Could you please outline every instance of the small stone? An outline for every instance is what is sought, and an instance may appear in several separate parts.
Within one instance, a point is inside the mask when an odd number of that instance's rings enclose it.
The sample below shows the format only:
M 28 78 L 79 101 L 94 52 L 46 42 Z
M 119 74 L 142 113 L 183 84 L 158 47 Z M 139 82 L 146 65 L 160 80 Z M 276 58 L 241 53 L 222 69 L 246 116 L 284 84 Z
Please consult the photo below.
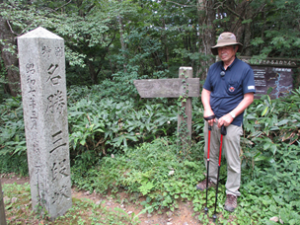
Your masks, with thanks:
M 129 215 L 133 213 L 134 212 L 130 211 L 128 213 Z
M 111 206 L 112 203 L 111 202 L 107 202 L 106 204 L 107 206 Z
M 174 170 L 171 170 L 168 175 L 170 176 L 174 174 Z
M 15 198 L 14 196 L 11 201 L 13 203 L 15 203 L 17 200 L 16 196 Z
M 276 216 L 273 217 L 269 219 L 272 221 L 277 222 L 279 221 L 279 218 Z
M 171 211 L 169 211 L 166 213 L 169 218 L 171 218 L 173 214 Z
M 101 200 L 100 200 L 96 202 L 96 205 L 100 205 L 101 204 Z
M 11 202 L 10 198 L 9 198 L 6 196 L 4 196 L 3 201 L 5 201 L 3 202 L 7 204 Z
M 169 218 L 168 221 L 169 222 L 173 219 L 171 218 Z
M 124 208 L 124 204 L 123 205 L 122 203 L 121 208 Z

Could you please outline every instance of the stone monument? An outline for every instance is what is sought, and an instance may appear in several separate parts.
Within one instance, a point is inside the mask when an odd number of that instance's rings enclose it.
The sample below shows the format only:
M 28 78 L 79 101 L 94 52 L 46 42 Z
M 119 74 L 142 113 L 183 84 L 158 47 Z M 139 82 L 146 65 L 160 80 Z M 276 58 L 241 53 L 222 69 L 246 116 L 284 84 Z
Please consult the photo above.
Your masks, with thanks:
M 41 207 L 47 211 L 52 220 L 65 213 L 72 205 L 69 152 L 67 105 L 65 67 L 64 40 L 58 36 L 41 27 L 18 37 L 19 61 L 20 73 L 21 77 L 22 99 L 24 116 L 26 140 L 28 162 L 30 179 L 32 203 L 33 210 L 40 212 Z
M 185 115 L 178 115 L 178 125 L 177 127 L 179 132 L 181 125 L 185 123 L 187 124 L 188 133 L 185 137 L 181 135 L 182 142 L 186 142 L 186 139 L 191 139 L 192 129 L 192 102 L 191 97 L 200 97 L 200 78 L 193 78 L 193 71 L 192 67 L 179 67 L 179 78 L 173 79 L 157 79 L 135 80 L 134 83 L 135 87 L 136 87 L 141 98 L 155 98 L 159 97 L 168 98 L 178 98 L 181 96 L 187 96 L 187 99 L 181 103 L 185 110 Z
M 0 225 L 6 225 L 7 223 L 6 224 L 5 210 L 3 198 L 4 197 L 3 195 L 1 183 L 1 178 L 0 181 Z

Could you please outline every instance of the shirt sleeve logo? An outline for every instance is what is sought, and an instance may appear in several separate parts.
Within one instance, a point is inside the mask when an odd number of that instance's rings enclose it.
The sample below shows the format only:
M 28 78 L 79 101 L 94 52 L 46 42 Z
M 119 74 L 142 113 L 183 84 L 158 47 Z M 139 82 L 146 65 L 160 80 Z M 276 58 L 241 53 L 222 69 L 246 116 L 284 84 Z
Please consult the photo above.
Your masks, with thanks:
M 231 92 L 234 92 L 235 90 L 235 88 L 231 86 L 228 90 Z
M 248 86 L 248 90 L 252 90 L 255 89 L 255 86 Z

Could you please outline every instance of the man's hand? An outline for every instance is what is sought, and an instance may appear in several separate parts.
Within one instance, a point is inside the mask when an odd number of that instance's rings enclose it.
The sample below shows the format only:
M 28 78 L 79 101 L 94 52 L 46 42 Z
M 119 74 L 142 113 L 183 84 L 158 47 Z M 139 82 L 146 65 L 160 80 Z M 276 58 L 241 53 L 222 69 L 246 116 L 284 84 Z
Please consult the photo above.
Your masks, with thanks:
M 231 115 L 229 114 L 227 114 L 223 116 L 218 120 L 218 128 L 221 128 L 223 124 L 225 127 L 226 127 L 230 125 L 232 123 L 233 119 Z
M 210 96 L 211 92 L 205 89 L 203 89 L 202 92 L 201 97 L 202 103 L 204 107 L 204 111 L 203 115 L 205 119 L 206 118 L 214 115 L 214 113 L 211 108 L 210 103 Z M 216 120 L 215 118 L 207 121 L 209 125 L 209 126 L 213 126 L 213 123 L 217 121 Z
M 203 113 L 204 118 L 210 117 L 214 115 L 213 111 L 211 110 L 204 110 L 204 115 Z M 207 120 L 207 121 L 209 125 L 209 126 L 213 126 L 213 123 L 216 122 L 216 119 L 214 118 L 210 120 Z

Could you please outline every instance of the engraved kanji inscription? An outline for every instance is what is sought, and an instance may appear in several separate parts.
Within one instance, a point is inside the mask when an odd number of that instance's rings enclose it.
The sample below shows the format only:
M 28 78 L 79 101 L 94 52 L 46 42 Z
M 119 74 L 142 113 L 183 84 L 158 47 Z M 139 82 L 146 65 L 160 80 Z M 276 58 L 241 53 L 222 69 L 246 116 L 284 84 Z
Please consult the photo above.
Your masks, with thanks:
M 55 46 L 55 55 L 58 57 L 62 57 L 63 55 L 63 47 L 61 47 L 57 46 L 56 48 Z
M 45 45 L 43 45 L 42 48 L 41 53 L 43 57 L 47 57 L 48 58 L 49 57 L 51 52 L 51 48 L 49 46 Z
M 50 79 L 50 81 L 52 84 L 53 85 L 58 85 L 60 80 L 61 80 L 61 76 L 58 73 L 58 69 L 59 65 L 57 64 L 51 64 L 47 70 L 47 72 L 49 75 L 47 80 L 46 81 L 47 83 Z
M 62 185 L 60 189 L 59 190 L 54 192 L 52 199 L 52 204 L 55 204 L 53 203 L 59 204 L 63 199 L 64 198 L 68 198 L 66 199 L 70 198 L 70 196 L 68 192 L 69 189 L 67 185 Z
M 54 162 L 51 169 L 52 177 L 52 181 L 58 180 L 60 177 L 57 176 L 61 175 L 61 177 L 65 177 L 70 175 L 67 173 L 66 160 L 67 159 L 64 159 L 60 161 L 57 163 L 58 162 Z
M 50 110 L 51 113 L 59 112 L 61 114 L 65 105 L 65 100 L 64 100 L 62 91 L 57 90 L 57 92 L 48 96 L 47 98 L 49 102 L 46 111 Z
M 53 145 L 54 147 L 50 150 L 50 154 L 51 153 L 58 149 L 59 148 L 67 145 L 67 143 L 62 143 L 63 138 L 61 137 L 62 133 L 61 129 L 60 131 L 57 132 L 52 135 Z

